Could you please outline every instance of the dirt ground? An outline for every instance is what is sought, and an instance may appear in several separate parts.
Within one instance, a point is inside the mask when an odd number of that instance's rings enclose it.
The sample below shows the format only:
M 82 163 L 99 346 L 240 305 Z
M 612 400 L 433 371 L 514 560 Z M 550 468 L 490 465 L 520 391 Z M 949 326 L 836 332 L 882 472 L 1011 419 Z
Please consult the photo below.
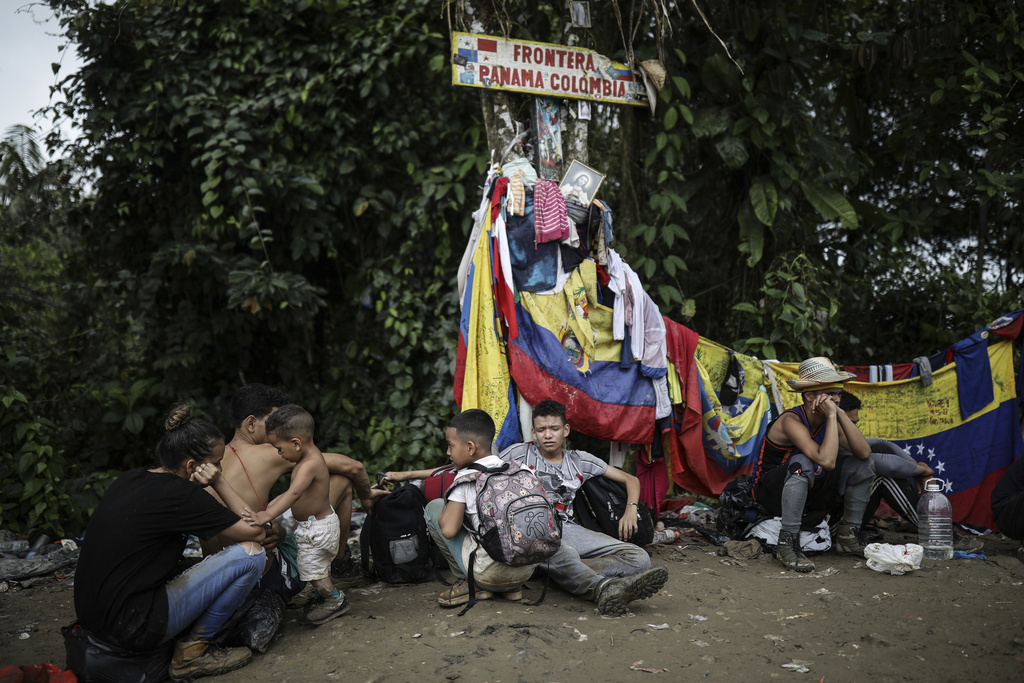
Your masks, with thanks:
M 288 609 L 284 632 L 247 667 L 215 679 L 223 682 L 344 680 L 355 683 L 450 681 L 506 683 L 686 680 L 874 682 L 903 681 L 1024 681 L 1024 569 L 1016 542 L 986 538 L 987 559 L 953 560 L 897 577 L 875 572 L 857 558 L 829 553 L 813 557 L 819 570 L 809 574 L 787 573 L 767 555 L 745 562 L 717 555 L 715 546 L 702 545 L 690 534 L 676 545 L 651 547 L 655 562 L 668 566 L 670 579 L 661 593 L 636 605 L 633 613 L 617 618 L 603 618 L 592 605 L 553 588 L 542 605 L 534 607 L 500 601 L 481 602 L 464 617 L 438 607 L 434 599 L 440 583 L 396 586 L 377 584 L 348 589 L 353 608 L 348 615 L 317 628 L 298 624 L 298 609 Z M 0 594 L 0 665 L 48 662 L 64 665 L 64 649 L 58 628 L 73 621 L 73 579 L 46 578 L 24 589 L 12 584 Z M 526 598 L 537 598 L 542 581 L 532 580 Z M 914 537 L 887 532 L 889 542 L 906 542 Z

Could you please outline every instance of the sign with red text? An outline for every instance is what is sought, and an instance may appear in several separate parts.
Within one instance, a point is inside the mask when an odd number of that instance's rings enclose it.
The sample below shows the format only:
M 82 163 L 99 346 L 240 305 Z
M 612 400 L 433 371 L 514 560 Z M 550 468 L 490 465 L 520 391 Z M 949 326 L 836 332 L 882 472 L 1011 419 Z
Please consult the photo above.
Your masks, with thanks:
M 642 79 L 627 67 L 588 49 L 518 40 L 468 33 L 452 32 L 452 83 L 457 85 L 505 90 L 549 96 L 642 106 L 647 106 L 647 95 Z

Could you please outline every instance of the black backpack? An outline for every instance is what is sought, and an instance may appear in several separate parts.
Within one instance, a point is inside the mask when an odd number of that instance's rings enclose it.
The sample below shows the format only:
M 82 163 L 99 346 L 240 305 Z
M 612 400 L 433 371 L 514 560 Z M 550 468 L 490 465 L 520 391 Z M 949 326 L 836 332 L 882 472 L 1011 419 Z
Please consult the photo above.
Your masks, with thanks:
M 424 508 L 427 501 L 422 491 L 415 484 L 407 483 L 377 501 L 365 521 L 360 535 L 362 568 L 365 575 L 390 583 L 416 583 L 425 580 L 430 574 L 433 565 L 430 540 L 424 516 Z M 370 569 L 370 557 L 374 565 Z
M 587 479 L 574 498 L 573 510 L 578 522 L 586 528 L 604 533 L 614 538 L 619 537 L 618 526 L 626 507 L 627 497 L 625 485 L 604 476 L 597 476 Z M 653 543 L 654 527 L 652 515 L 644 502 L 639 502 L 637 508 L 638 530 L 628 541 L 642 547 Z

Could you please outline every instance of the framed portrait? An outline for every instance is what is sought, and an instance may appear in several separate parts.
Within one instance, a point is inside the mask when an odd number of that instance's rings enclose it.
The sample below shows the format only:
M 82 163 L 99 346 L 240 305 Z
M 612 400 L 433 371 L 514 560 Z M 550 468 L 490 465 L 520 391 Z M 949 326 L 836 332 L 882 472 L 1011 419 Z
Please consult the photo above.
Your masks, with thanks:
M 606 176 L 592 168 L 574 159 L 569 166 L 559 184 L 559 188 L 566 199 L 575 201 L 587 207 L 596 196 L 598 191 Z
M 570 0 L 569 5 L 572 25 L 575 27 L 591 27 L 590 1 L 582 1 Z

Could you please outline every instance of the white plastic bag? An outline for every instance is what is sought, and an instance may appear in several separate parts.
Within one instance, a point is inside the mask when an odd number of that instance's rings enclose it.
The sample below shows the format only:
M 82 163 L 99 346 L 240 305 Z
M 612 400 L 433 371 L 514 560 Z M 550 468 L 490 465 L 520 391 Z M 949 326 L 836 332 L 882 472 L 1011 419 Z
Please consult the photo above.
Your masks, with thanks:
M 918 544 L 895 545 L 884 543 L 871 543 L 865 549 L 864 554 L 867 559 L 867 564 L 871 569 L 881 572 L 887 572 L 893 575 L 902 575 L 907 572 L 919 569 L 923 555 L 923 548 Z

